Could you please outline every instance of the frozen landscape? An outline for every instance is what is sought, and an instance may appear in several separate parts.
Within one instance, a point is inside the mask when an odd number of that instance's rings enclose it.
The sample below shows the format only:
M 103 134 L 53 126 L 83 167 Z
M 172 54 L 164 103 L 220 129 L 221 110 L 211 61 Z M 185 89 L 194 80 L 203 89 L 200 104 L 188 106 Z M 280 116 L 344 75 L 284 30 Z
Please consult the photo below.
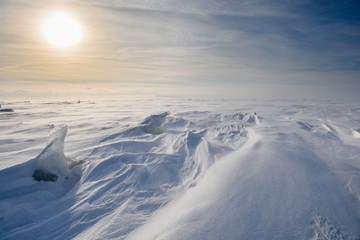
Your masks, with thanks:
M 2 108 L 14 110 L 0 112 L 0 239 L 231 239 L 360 239 L 360 105 L 358 101 L 328 100 L 265 100 L 145 99 L 110 101 L 59 101 L 1 102 Z M 36 170 L 55 176 L 50 181 L 36 181 L 33 176 Z

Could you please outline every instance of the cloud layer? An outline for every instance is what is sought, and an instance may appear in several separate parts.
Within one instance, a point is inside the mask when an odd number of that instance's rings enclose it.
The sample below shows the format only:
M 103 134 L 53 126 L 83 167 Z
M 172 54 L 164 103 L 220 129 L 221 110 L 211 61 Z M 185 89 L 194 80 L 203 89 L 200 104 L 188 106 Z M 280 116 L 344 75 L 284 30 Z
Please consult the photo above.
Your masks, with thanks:
M 40 1 L 32 2 L 3 0 L 0 6 L 0 41 L 2 48 L 0 59 L 0 80 L 5 92 L 13 92 L 24 86 L 28 86 L 29 92 L 40 84 L 57 86 L 61 81 L 67 84 L 80 85 L 79 89 L 98 88 L 99 92 L 112 92 L 121 85 L 132 91 L 140 92 L 147 88 L 147 93 L 173 95 L 177 88 L 186 89 L 194 95 L 205 95 L 218 96 L 220 86 L 223 96 L 244 94 L 281 95 L 290 90 L 300 96 L 310 92 L 314 95 L 356 96 L 354 89 L 360 89 L 360 5 L 355 1 L 330 1 L 325 4 L 320 1 L 204 1 L 175 1 L 171 0 L 153 1 L 92 1 L 88 0 L 68 1 Z M 39 31 L 39 25 L 54 10 L 62 10 L 70 12 L 84 25 L 84 41 L 72 50 L 62 52 L 47 45 Z M 319 86 L 323 86 L 324 91 L 313 93 Z M 305 92 L 299 93 L 299 89 Z

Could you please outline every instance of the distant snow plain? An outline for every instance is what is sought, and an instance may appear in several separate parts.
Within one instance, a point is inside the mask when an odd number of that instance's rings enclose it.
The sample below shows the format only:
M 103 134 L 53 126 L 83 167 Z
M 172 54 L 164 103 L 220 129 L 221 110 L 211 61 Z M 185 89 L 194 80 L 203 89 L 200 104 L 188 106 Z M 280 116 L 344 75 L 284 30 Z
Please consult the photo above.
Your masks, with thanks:
M 63 102 L 2 102 L 2 106 L 15 111 L 0 113 L 0 239 L 360 239 L 360 103 L 355 101 L 329 100 L 266 100 L 146 99 L 135 100 Z M 39 168 L 58 175 L 57 182 L 35 181 L 32 177 L 33 172 Z

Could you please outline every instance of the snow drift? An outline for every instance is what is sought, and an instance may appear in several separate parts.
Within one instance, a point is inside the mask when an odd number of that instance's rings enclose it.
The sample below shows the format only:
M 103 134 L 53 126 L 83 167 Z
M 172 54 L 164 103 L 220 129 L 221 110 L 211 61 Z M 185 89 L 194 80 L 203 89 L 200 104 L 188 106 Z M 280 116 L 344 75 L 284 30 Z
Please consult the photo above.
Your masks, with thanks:
M 353 208 L 359 204 L 352 194 L 346 190 L 328 168 L 309 148 L 301 139 L 285 139 L 281 137 L 275 140 L 265 137 L 252 143 L 220 160 L 209 169 L 196 187 L 188 190 L 185 194 L 159 211 L 144 225 L 131 234 L 128 239 L 295 239 L 356 239 L 359 234 L 359 224 L 360 208 Z M 293 145 L 294 140 L 297 144 Z

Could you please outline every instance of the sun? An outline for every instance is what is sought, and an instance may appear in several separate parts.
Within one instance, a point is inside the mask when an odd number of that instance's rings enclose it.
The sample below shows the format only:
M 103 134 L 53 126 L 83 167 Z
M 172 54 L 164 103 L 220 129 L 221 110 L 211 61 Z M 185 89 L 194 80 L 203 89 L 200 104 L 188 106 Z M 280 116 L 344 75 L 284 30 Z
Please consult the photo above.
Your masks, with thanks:
M 76 20 L 70 15 L 64 12 L 56 12 L 44 21 L 42 27 L 42 31 L 45 38 L 51 45 L 57 48 L 67 48 L 75 45 L 79 43 L 82 37 L 82 30 L 81 26 L 77 20 Z

